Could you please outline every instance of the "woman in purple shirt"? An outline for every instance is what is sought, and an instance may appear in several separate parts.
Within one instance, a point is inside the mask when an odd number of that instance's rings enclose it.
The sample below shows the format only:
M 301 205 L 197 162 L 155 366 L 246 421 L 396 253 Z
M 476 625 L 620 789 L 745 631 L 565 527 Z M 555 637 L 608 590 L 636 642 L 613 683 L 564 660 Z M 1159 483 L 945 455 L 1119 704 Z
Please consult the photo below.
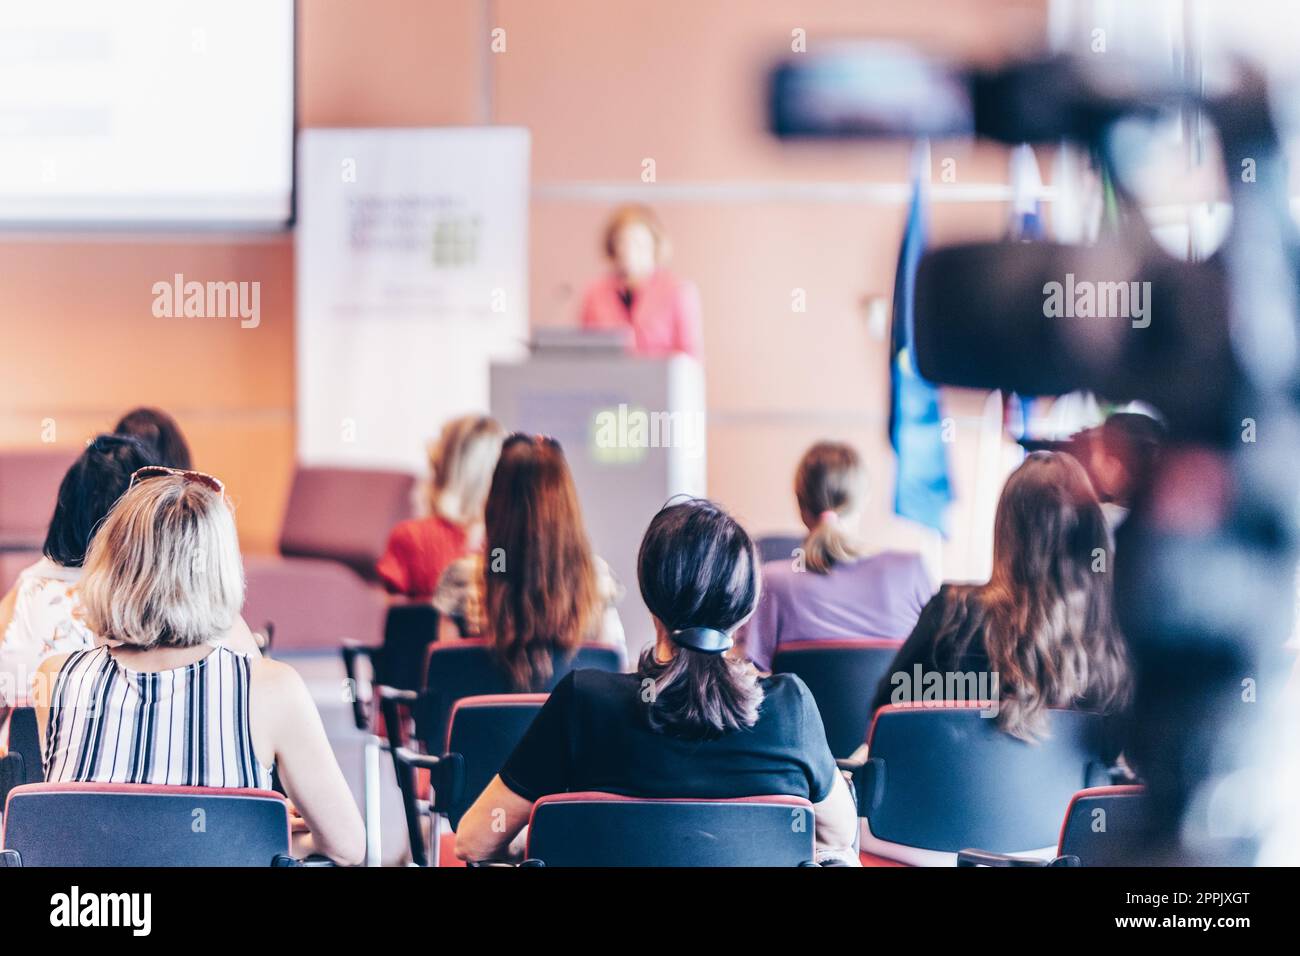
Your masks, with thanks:
M 863 637 L 907 638 L 934 589 L 919 555 L 892 551 L 866 557 L 854 531 L 866 493 L 865 473 L 858 453 L 845 443 L 821 442 L 809 449 L 802 458 L 795 479 L 795 493 L 808 536 L 790 558 L 764 563 L 762 593 L 757 611 L 744 630 L 744 649 L 757 668 L 768 671 L 778 644 L 805 639 Z

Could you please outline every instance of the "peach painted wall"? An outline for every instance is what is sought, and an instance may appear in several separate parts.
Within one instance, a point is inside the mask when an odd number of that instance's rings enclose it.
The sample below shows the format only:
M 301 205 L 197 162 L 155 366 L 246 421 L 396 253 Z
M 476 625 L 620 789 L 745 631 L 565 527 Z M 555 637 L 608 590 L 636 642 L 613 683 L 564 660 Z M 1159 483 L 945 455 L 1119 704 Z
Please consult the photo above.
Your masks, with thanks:
M 302 126 L 407 126 L 493 122 L 527 125 L 533 133 L 532 316 L 540 325 L 572 322 L 577 288 L 601 267 L 595 237 L 612 202 L 630 194 L 656 205 L 674 239 L 674 268 L 698 282 L 703 296 L 710 424 L 710 490 L 758 531 L 793 528 L 797 517 L 788 491 L 794 462 L 805 445 L 819 437 L 844 437 L 859 443 L 878 482 L 868 528 L 878 543 L 939 549 L 926 534 L 889 514 L 893 461 L 884 440 L 886 344 L 868 329 L 861 302 L 889 294 L 904 210 L 901 202 L 821 201 L 779 191 L 797 184 L 902 183 L 908 150 L 896 146 L 788 147 L 762 133 L 762 80 L 767 64 L 788 52 L 792 29 L 805 29 L 810 50 L 835 35 L 876 35 L 920 40 L 947 52 L 989 60 L 1037 44 L 1044 31 L 1045 0 L 826 0 L 815 5 L 741 0 L 660 0 L 654 4 L 567 0 L 300 0 L 299 118 Z M 45 417 L 57 420 L 59 445 L 75 446 L 130 404 L 157 403 L 174 411 L 191 437 L 201 466 L 225 476 L 240 504 L 241 532 L 250 551 L 272 547 L 293 460 L 293 255 L 291 235 L 256 238 L 172 236 L 0 237 L 0 313 L 6 332 L 0 358 L 0 446 L 37 445 Z M 178 272 L 199 279 L 260 280 L 263 317 L 258 330 L 201 320 L 159 320 L 150 315 L 152 283 Z M 986 518 L 962 504 L 943 554 L 948 575 L 979 574 L 987 547 Z M 998 204 L 938 203 L 932 233 L 939 239 L 998 233 L 1005 212 Z M 953 395 L 947 409 L 960 420 L 953 471 L 965 503 L 972 498 L 979 444 L 972 424 L 984 396 Z M 935 144 L 935 158 L 955 158 L 959 183 L 1005 182 L 1006 155 L 965 144 Z M 644 187 L 639 177 L 645 157 L 656 160 L 657 183 Z M 505 29 L 506 52 L 489 53 L 490 28 Z M 806 290 L 807 312 L 791 312 L 791 291 Z M 674 188 L 703 183 L 702 192 L 686 196 Z M 747 197 L 725 191 L 745 183 Z

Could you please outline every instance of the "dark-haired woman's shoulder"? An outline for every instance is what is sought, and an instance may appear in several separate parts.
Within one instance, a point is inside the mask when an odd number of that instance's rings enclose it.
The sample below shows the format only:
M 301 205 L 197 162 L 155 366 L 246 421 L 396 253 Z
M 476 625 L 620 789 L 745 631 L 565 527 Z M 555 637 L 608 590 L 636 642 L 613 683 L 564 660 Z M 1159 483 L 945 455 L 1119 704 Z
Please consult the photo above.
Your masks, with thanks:
M 930 601 L 939 607 L 963 614 L 979 610 L 980 604 L 980 593 L 983 589 L 983 585 L 966 583 L 943 583 Z
M 807 719 L 809 713 L 818 714 L 816 704 L 811 692 L 801 678 L 792 673 L 776 673 L 758 679 L 764 695 L 761 711 L 761 717 L 769 719 L 794 719 L 802 722 Z
M 604 670 L 595 668 L 580 668 L 572 671 L 563 679 L 573 683 L 576 691 L 583 693 L 602 693 L 612 691 L 625 692 L 628 688 L 638 686 L 639 682 L 636 674 Z
M 890 678 L 897 672 L 909 672 L 918 664 L 925 670 L 942 670 L 937 659 L 937 646 L 942 639 L 947 644 L 971 651 L 976 658 L 983 653 L 982 633 L 984 616 L 980 584 L 943 584 L 925 605 L 910 635 L 901 646 L 891 666 L 878 685 L 872 706 L 873 710 L 890 703 L 893 686 Z
M 582 702 L 585 709 L 621 708 L 638 698 L 641 691 L 641 681 L 636 674 L 601 670 L 592 668 L 582 668 L 570 672 L 557 686 L 557 691 L 566 684 L 573 700 Z
M 598 735 L 618 734 L 639 723 L 644 706 L 653 698 L 653 683 L 644 686 L 638 674 L 582 668 L 570 672 L 551 693 L 553 697 L 558 695 L 563 698 L 562 706 L 570 713 L 579 734 L 594 733 Z
M 976 584 L 948 583 L 943 585 L 925 606 L 913 632 L 913 636 L 922 635 L 932 646 L 939 638 L 945 638 L 949 643 L 964 647 L 980 635 L 985 621 L 984 586 Z
M 789 673 L 778 673 L 758 678 L 763 689 L 765 701 L 774 700 L 799 700 L 811 694 L 806 685 L 797 675 Z

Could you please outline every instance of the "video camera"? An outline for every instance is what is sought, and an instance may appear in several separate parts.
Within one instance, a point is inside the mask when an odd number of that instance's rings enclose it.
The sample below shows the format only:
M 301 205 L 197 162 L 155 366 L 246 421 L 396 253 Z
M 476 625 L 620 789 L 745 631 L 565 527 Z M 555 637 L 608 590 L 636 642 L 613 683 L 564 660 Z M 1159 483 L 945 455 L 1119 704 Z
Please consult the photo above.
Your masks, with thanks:
M 1264 707 L 1277 699 L 1284 675 L 1281 647 L 1289 635 L 1296 600 L 1297 504 L 1300 499 L 1300 374 L 1297 315 L 1300 266 L 1281 143 L 1266 85 L 1257 71 L 1239 64 L 1234 81 L 1209 94 L 1191 82 L 1132 63 L 1051 56 L 991 69 L 959 68 L 894 45 L 861 43 L 793 57 L 770 74 L 770 126 L 781 138 L 858 139 L 978 136 L 1009 144 L 1067 142 L 1087 152 L 1114 187 L 1119 225 L 1094 245 L 1009 240 L 958 244 L 927 250 L 917 270 L 912 348 L 919 373 L 935 383 L 1047 396 L 1088 389 L 1110 400 L 1140 400 L 1161 411 L 1170 442 L 1117 537 L 1114 567 L 1117 606 L 1133 659 L 1137 689 L 1126 753 L 1140 771 L 1150 792 L 1152 843 L 1134 854 L 1145 862 L 1243 863 L 1253 861 L 1268 824 L 1257 815 L 1256 795 L 1268 786 Z M 1201 262 L 1177 259 L 1157 243 L 1132 186 L 1132 128 L 1173 111 L 1205 117 L 1217 130 L 1234 218 L 1221 247 Z

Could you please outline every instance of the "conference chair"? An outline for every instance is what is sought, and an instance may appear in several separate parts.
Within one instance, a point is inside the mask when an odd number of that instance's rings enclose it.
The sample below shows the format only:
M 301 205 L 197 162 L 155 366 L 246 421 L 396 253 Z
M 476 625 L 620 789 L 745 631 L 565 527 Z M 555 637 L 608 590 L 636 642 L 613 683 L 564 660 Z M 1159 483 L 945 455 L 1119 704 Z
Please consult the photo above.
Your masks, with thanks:
M 255 629 L 274 624 L 278 652 L 337 648 L 345 638 L 371 645 L 379 642 L 387 599 L 376 582 L 374 565 L 382 553 L 391 527 L 411 514 L 412 475 L 395 471 L 298 467 L 295 473 L 279 541 L 279 556 L 248 556 L 244 559 L 247 583 L 244 619 Z
M 383 725 L 383 712 L 377 706 L 377 686 L 406 691 L 416 691 L 422 684 L 424 663 L 428 648 L 438 637 L 439 613 L 428 601 L 390 604 L 385 618 L 383 644 L 377 647 L 347 640 L 341 649 L 356 728 L 367 736 L 364 751 L 364 803 L 367 837 L 367 866 L 379 865 L 381 853 L 380 786 L 380 754 L 390 749 Z M 365 670 L 358 665 L 363 657 L 369 665 Z
M 449 643 L 435 643 L 428 648 L 423 685 L 418 692 L 379 685 L 375 688 L 383 709 L 385 731 L 393 754 L 400 748 L 414 750 L 410 745 L 412 736 L 425 755 L 437 755 L 447 736 L 450 715 L 457 701 L 466 697 L 515 694 L 519 692 L 497 662 L 489 644 L 481 639 L 464 639 Z M 586 668 L 617 672 L 623 664 L 617 649 L 601 645 L 581 645 L 572 654 L 556 651 L 552 656 L 552 674 L 527 689 L 527 693 L 549 693 L 569 671 Z M 394 763 L 405 806 L 418 798 L 408 790 L 409 774 Z
M 497 774 L 546 701 L 548 694 L 503 694 L 466 697 L 456 701 L 449 719 L 446 741 L 441 754 L 419 753 L 399 746 L 393 755 L 403 781 L 402 792 L 413 861 L 417 866 L 438 866 L 441 861 L 441 822 L 444 815 L 454 831 L 464 814 Z M 428 801 L 419 800 L 418 770 L 428 771 L 431 793 Z M 429 836 L 426 844 L 422 823 L 429 820 Z
M 758 537 L 755 542 L 759 555 L 760 561 L 765 562 L 777 560 L 788 561 L 792 559 L 795 550 L 803 546 L 804 537 L 795 535 L 772 534 Z
M 1132 866 L 1146 827 L 1144 789 L 1140 784 L 1096 787 L 1079 791 L 1071 799 L 1061 827 L 1056 856 L 1050 860 L 996 853 L 973 849 L 963 850 L 958 855 L 958 866 L 1031 867 L 1058 866 L 1089 867 Z
M 546 796 L 534 803 L 529 826 L 525 866 L 578 867 L 768 867 L 815 865 L 813 808 L 806 799 L 784 796 L 761 796 L 722 800 L 682 799 L 643 799 L 596 792 L 580 792 Z
M 805 683 L 817 703 L 832 754 L 838 759 L 847 758 L 864 743 L 871 720 L 871 704 L 878 684 L 888 671 L 903 641 L 893 639 L 859 638 L 795 641 L 778 645 L 772 661 L 773 673 L 794 673 Z
M 43 782 L 43 758 L 35 709 L 29 706 L 17 706 L 12 709 L 8 722 L 8 746 L 4 762 L 0 766 L 0 807 L 4 802 L 9 791 L 20 785 Z
M 1056 710 L 1048 712 L 1048 735 L 1032 744 L 1000 732 L 987 704 L 971 702 L 963 704 L 888 705 L 877 710 L 868 735 L 868 757 L 853 773 L 859 812 L 864 821 L 860 844 L 864 853 L 915 865 L 955 865 L 958 852 L 974 846 L 998 853 L 1050 857 L 1056 850 L 1061 810 L 1079 789 L 1109 783 L 1105 717 L 1078 711 Z
M 224 867 L 301 866 L 290 854 L 290 827 L 287 801 L 279 794 L 264 790 L 90 783 L 43 783 L 17 786 L 7 798 L 0 840 L 8 865 L 30 867 L 152 867 L 195 866 Z
M 3 821 L 3 805 L 10 791 L 26 783 L 26 770 L 24 757 L 17 753 L 5 753 L 0 759 L 0 821 Z
M 433 644 L 428 650 L 422 686 L 418 692 L 381 686 L 377 688 L 384 710 L 385 729 L 394 748 L 407 745 L 407 724 L 413 722 L 414 735 L 423 744 L 439 747 L 446 736 L 449 716 L 456 701 L 464 697 L 519 693 L 495 658 L 490 645 L 483 639 L 463 639 L 454 642 Z M 618 649 L 602 645 L 580 645 L 572 655 L 557 651 L 552 656 L 552 674 L 526 690 L 531 693 L 549 693 L 569 671 L 586 668 L 617 672 L 623 665 Z

